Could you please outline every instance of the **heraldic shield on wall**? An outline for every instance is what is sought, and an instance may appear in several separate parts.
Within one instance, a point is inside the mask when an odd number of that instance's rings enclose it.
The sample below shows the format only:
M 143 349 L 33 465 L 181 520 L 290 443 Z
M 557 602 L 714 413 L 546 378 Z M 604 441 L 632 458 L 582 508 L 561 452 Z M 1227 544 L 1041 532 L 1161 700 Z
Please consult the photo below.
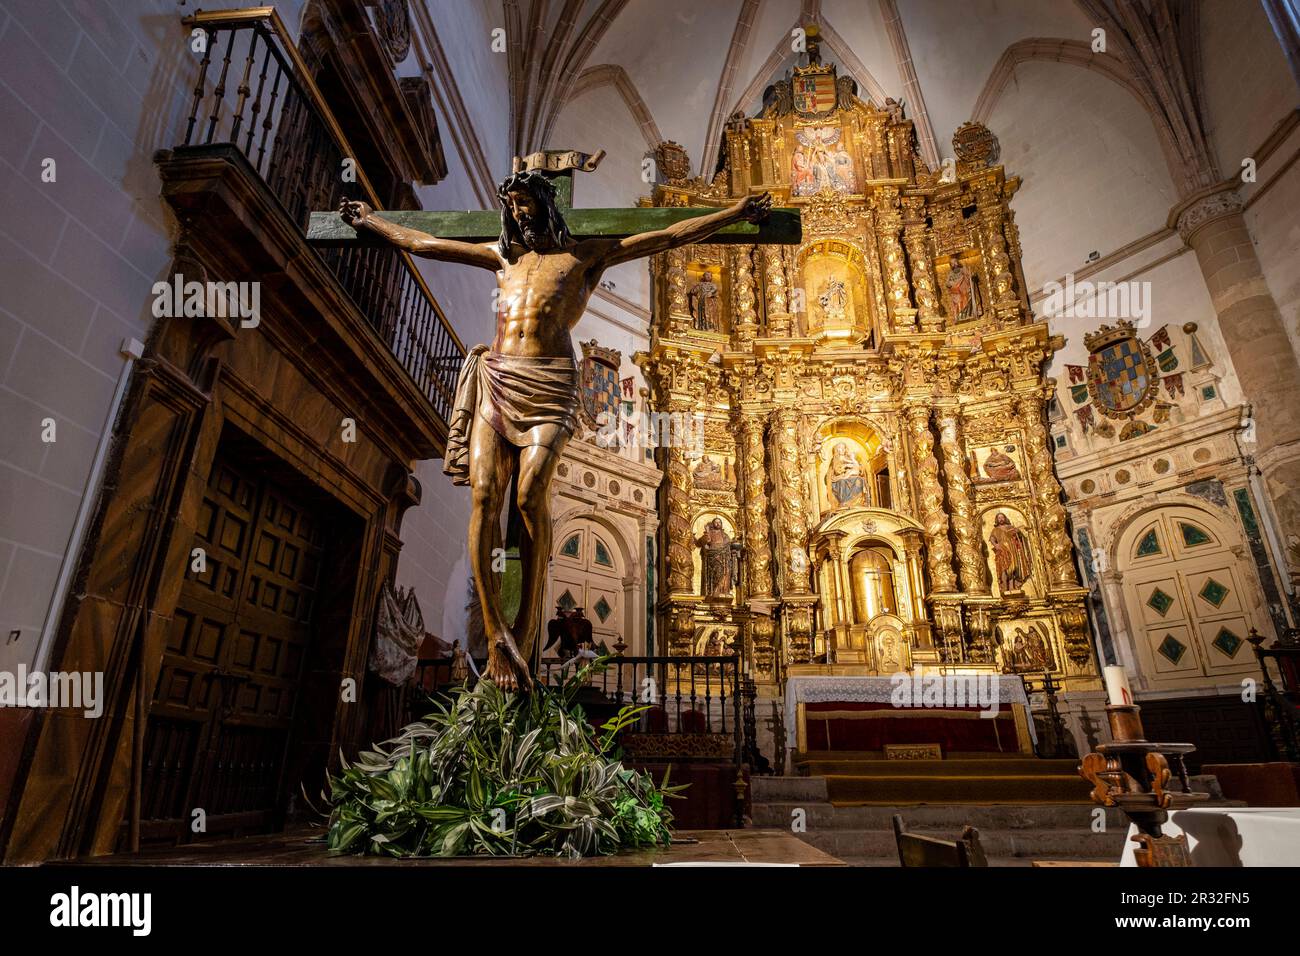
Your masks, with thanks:
M 618 375 L 621 359 L 620 351 L 601 347 L 594 339 L 588 342 L 582 342 L 583 357 L 581 367 L 581 397 L 584 416 L 590 425 L 598 426 L 615 420 L 619 413 L 620 390 Z
M 1089 394 L 1101 412 L 1112 418 L 1128 418 L 1142 411 L 1154 401 L 1160 376 L 1154 359 L 1147 345 L 1137 337 L 1132 323 L 1121 321 L 1117 327 L 1103 326 L 1094 334 L 1085 336 L 1085 344 L 1090 353 L 1087 376 Z

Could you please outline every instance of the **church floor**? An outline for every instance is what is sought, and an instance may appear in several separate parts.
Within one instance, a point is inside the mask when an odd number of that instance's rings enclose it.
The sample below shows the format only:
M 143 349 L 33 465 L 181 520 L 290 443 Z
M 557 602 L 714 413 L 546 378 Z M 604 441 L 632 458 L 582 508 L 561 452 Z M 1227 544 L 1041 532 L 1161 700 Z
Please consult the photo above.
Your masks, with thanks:
M 144 866 L 328 866 L 401 867 L 405 866 L 644 867 L 669 864 L 796 864 L 801 866 L 834 867 L 847 865 L 840 860 L 783 830 L 755 829 L 679 831 L 679 840 L 670 847 L 635 851 L 571 861 L 552 858 L 468 858 L 402 860 L 377 856 L 329 855 L 320 841 L 320 830 L 296 829 L 277 834 L 250 836 L 227 841 L 83 859 L 55 866 L 139 865 Z

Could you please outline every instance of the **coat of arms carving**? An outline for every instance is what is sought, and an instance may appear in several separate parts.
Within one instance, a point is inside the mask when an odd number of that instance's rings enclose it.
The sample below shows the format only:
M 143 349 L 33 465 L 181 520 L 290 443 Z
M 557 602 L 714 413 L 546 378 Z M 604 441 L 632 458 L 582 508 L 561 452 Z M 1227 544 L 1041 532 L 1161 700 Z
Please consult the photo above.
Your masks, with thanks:
M 1147 408 L 1155 400 L 1160 377 L 1156 362 L 1148 347 L 1136 334 L 1132 323 L 1121 321 L 1117 327 L 1103 326 L 1095 333 L 1085 336 L 1085 345 L 1090 352 L 1087 374 L 1088 393 L 1102 414 L 1115 419 L 1128 419 Z
M 613 421 L 618 416 L 620 399 L 619 369 L 622 355 L 619 351 L 602 347 L 594 339 L 588 342 L 582 342 L 583 357 L 581 365 L 581 395 L 583 416 L 592 427 Z M 602 415 L 606 416 L 602 422 Z

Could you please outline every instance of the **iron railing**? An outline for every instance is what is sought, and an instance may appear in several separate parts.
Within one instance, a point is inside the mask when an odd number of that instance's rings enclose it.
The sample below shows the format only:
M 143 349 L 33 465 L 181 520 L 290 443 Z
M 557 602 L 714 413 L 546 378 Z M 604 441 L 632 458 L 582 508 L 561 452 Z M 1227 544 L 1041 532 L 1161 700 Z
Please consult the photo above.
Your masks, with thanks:
M 305 235 L 311 211 L 337 208 L 342 198 L 359 198 L 380 209 L 383 204 L 273 7 L 199 12 L 182 21 L 204 40 L 181 149 L 230 144 L 241 152 Z M 390 246 L 353 246 L 317 250 L 364 317 L 443 420 L 449 419 L 456 381 L 465 350 L 408 254 Z
M 731 737 L 737 762 L 753 750 L 755 742 L 750 737 L 755 723 L 751 712 L 746 714 L 746 700 L 738 655 L 719 656 L 666 656 L 644 657 L 614 656 L 607 659 L 603 668 L 590 675 L 588 700 L 599 698 L 615 710 L 626 705 L 647 706 L 634 728 L 637 733 L 662 734 L 705 734 Z M 453 686 L 451 658 L 420 659 L 413 680 L 415 687 L 430 695 Z M 553 658 L 541 660 L 536 679 L 545 686 L 557 686 L 573 673 L 580 663 Z M 418 693 L 413 704 L 412 717 L 425 705 Z M 475 660 L 481 673 L 485 662 Z
M 1271 746 L 1277 759 L 1300 762 L 1300 629 L 1289 629 L 1267 649 L 1263 645 L 1263 637 L 1252 627 L 1247 640 L 1252 646 L 1262 672 L 1265 692 L 1259 699 L 1266 725 L 1272 734 Z M 1268 664 L 1270 660 L 1276 665 L 1280 678 L 1280 686 L 1273 681 Z

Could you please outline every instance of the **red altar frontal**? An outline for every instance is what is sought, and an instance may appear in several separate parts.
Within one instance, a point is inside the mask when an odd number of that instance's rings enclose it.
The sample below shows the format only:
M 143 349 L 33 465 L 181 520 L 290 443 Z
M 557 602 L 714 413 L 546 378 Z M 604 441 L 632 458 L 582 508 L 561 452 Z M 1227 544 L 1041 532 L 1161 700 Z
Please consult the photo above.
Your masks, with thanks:
M 1018 678 L 987 674 L 914 676 L 901 674 L 894 677 L 793 677 L 788 681 L 786 699 L 787 721 L 797 753 L 835 752 L 888 757 L 924 755 L 936 759 L 956 754 L 1034 754 L 1034 732 L 1023 684 Z

